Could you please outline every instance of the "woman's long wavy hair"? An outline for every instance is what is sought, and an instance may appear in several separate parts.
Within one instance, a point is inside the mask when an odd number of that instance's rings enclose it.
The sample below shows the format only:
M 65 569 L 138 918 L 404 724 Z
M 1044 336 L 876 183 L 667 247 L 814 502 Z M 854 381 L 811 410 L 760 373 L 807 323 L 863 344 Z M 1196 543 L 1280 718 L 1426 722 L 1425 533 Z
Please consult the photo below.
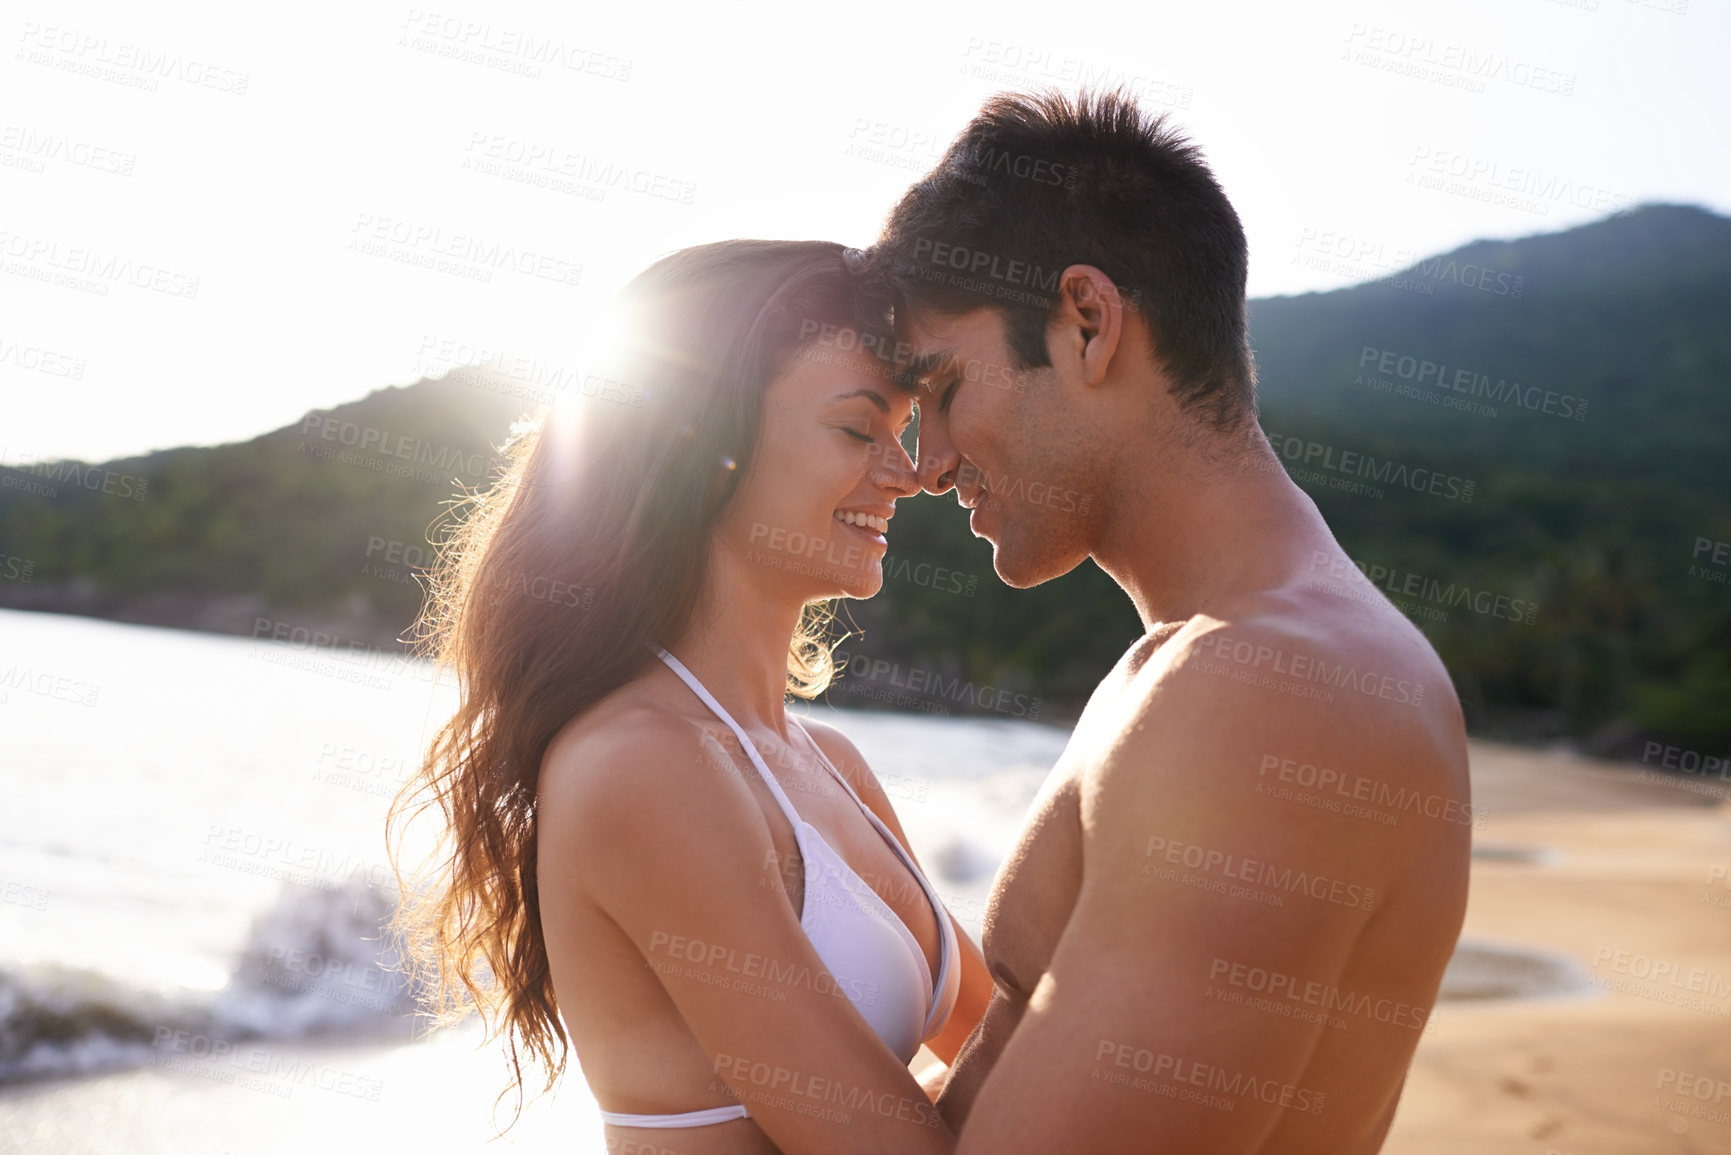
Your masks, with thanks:
M 889 349 L 888 336 L 860 304 L 859 281 L 835 243 L 738 240 L 681 250 L 651 265 L 623 290 L 607 371 L 585 377 L 574 413 L 558 407 L 506 444 L 507 472 L 490 488 L 457 501 L 443 532 L 416 638 L 420 650 L 455 672 L 461 701 L 453 717 L 438 731 L 421 766 L 392 801 L 386 845 L 402 896 L 389 928 L 436 1025 L 480 1011 L 488 1042 L 504 1035 L 513 1077 L 499 1095 L 517 1090 L 515 1121 L 523 1109 L 523 1049 L 546 1070 L 545 1093 L 564 1071 L 569 1047 L 551 980 L 539 910 L 536 803 L 542 757 L 558 729 L 640 673 L 658 645 L 671 645 L 691 622 L 706 581 L 711 532 L 751 464 L 767 386 L 826 325 L 849 327 Z M 807 699 L 821 693 L 832 676 L 825 607 L 811 606 L 789 646 L 788 692 Z M 435 849 L 407 884 L 400 863 L 408 822 L 437 807 Z

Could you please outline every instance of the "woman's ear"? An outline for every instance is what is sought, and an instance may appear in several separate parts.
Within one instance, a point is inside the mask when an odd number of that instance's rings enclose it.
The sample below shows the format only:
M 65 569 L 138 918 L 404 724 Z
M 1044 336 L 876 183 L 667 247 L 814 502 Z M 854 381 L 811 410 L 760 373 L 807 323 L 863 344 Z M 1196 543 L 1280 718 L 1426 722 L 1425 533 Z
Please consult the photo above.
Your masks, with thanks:
M 1048 349 L 1055 368 L 1060 368 L 1059 356 L 1068 361 L 1075 377 L 1088 386 L 1104 382 L 1118 348 L 1124 325 L 1124 299 L 1116 284 L 1101 269 L 1088 265 L 1072 265 L 1063 270 L 1059 277 L 1057 309 L 1048 327 Z

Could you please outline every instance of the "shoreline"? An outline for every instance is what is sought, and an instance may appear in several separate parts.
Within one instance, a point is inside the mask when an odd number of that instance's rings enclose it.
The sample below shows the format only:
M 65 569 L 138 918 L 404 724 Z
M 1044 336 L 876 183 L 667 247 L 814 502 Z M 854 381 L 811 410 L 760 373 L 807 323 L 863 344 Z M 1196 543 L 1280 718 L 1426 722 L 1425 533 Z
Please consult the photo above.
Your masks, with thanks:
M 1714 881 L 1731 872 L 1731 807 L 1661 781 L 1637 781 L 1625 765 L 1490 743 L 1472 743 L 1473 806 L 1488 816 L 1475 832 L 1469 905 L 1461 943 L 1472 965 L 1461 997 L 1440 1001 L 1411 1066 L 1401 1104 L 1383 1150 L 1391 1155 L 1619 1155 L 1632 1150 L 1698 1153 L 1731 1149 L 1731 1112 L 1723 1122 L 1693 1096 L 1701 1078 L 1731 1071 L 1731 881 Z M 527 1103 L 517 1127 L 489 1146 L 492 1101 L 507 1084 L 498 1046 L 477 1049 L 481 1024 L 473 1018 L 419 1043 L 333 1038 L 257 1042 L 263 1052 L 213 1065 L 209 1059 L 0 1086 L 0 1152 L 50 1150 L 78 1155 L 124 1148 L 142 1155 L 285 1152 L 341 1134 L 346 1148 L 369 1141 L 494 1149 L 553 1145 L 574 1155 L 606 1151 L 598 1114 L 573 1058 L 555 1092 Z M 1529 981 L 1533 958 L 1560 960 L 1592 986 L 1554 993 Z M 1527 997 L 1474 997 L 1468 990 L 1532 990 Z M 1670 990 L 1694 985 L 1695 1010 Z

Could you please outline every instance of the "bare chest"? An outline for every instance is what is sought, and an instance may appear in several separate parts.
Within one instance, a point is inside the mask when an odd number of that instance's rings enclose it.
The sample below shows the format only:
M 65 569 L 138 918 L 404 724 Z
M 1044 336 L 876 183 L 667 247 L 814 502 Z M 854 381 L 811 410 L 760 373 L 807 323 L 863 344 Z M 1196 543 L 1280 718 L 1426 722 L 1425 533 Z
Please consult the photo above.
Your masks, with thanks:
M 1018 842 L 998 874 L 983 925 L 982 950 L 994 978 L 1006 994 L 1029 998 L 1051 963 L 1052 956 L 1075 907 L 1083 877 L 1082 784 L 1091 768 L 1122 735 L 1134 672 L 1179 628 L 1180 623 L 1155 631 L 1126 655 L 1093 694 L 1059 760 L 1030 808 Z
M 1061 761 L 1032 807 L 1017 845 L 1001 870 L 992 891 L 983 928 L 982 947 L 991 974 L 1006 994 L 1028 998 L 1046 971 L 1075 904 L 1082 878 L 1082 843 L 1076 774 Z

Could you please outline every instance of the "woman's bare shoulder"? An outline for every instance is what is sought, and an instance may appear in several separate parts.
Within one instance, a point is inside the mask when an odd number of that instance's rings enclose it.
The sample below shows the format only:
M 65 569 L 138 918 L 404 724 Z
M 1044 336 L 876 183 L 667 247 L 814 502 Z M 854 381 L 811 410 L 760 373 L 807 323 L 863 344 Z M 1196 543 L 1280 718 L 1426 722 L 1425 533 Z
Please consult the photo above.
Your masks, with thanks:
M 542 760 L 537 792 L 542 816 L 561 815 L 581 820 L 628 821 L 652 808 L 661 816 L 690 804 L 712 803 L 726 776 L 717 772 L 730 764 L 708 720 L 664 703 L 636 682 L 620 688 L 562 727 L 550 741 Z

